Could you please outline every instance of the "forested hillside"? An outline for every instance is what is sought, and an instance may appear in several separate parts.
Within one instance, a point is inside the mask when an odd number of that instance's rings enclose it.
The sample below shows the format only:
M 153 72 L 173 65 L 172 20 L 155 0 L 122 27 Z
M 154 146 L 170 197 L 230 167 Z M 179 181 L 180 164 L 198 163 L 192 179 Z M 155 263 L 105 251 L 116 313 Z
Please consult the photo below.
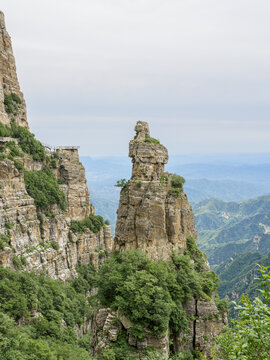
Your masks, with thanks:
M 246 201 L 234 202 L 226 202 L 215 199 L 205 200 L 193 205 L 195 216 L 196 226 L 199 232 L 199 238 L 198 242 L 200 247 L 208 254 L 210 265 L 219 264 L 236 253 L 253 252 L 258 252 L 265 255 L 270 249 L 270 196 L 266 195 L 254 199 L 250 199 Z

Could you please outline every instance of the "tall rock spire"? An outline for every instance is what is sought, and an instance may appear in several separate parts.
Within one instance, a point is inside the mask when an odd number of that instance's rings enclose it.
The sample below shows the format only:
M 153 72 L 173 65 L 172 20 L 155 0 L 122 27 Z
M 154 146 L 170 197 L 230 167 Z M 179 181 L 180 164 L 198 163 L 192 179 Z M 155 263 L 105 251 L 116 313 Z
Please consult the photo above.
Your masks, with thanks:
M 129 155 L 132 159 L 133 164 L 132 177 L 122 189 L 119 204 L 115 238 L 115 249 L 120 250 L 139 249 L 146 253 L 152 260 L 168 260 L 173 249 L 186 248 L 186 238 L 190 235 L 197 239 L 197 234 L 195 227 L 194 216 L 186 195 L 182 189 L 181 178 L 168 173 L 164 173 L 164 167 L 168 160 L 168 153 L 166 148 L 155 139 L 150 137 L 149 127 L 146 122 L 138 121 L 135 127 L 136 135 L 134 139 L 130 141 L 129 148 Z
M 0 10 L 0 121 L 5 124 L 9 124 L 13 118 L 17 124 L 28 128 L 28 125 L 26 115 L 26 107 L 24 99 L 23 94 L 20 90 L 19 84 L 16 71 L 15 58 L 14 59 L 10 36 L 6 30 L 4 14 Z

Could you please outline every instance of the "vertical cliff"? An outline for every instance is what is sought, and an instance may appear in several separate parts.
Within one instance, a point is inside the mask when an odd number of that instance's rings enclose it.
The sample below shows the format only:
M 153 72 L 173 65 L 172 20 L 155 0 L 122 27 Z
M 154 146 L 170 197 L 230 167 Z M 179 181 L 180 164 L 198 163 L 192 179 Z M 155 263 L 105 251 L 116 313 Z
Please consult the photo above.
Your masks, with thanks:
M 168 153 L 166 148 L 150 136 L 149 128 L 147 123 L 138 121 L 135 128 L 136 134 L 135 139 L 130 141 L 129 146 L 129 155 L 132 159 L 133 166 L 132 171 L 132 177 L 122 189 L 120 197 L 116 227 L 115 240 L 115 248 L 121 250 L 140 249 L 148 255 L 152 260 L 168 260 L 173 250 L 186 247 L 186 238 L 190 235 L 197 239 L 197 233 L 195 227 L 194 216 L 186 195 L 180 185 L 177 189 L 172 185 L 173 174 L 164 173 L 164 166 L 168 161 Z
M 46 271 L 51 277 L 66 280 L 77 274 L 75 269 L 78 264 L 100 263 L 99 251 L 103 250 L 107 252 L 111 251 L 113 240 L 110 231 L 110 226 L 103 224 L 98 231 L 93 232 L 87 227 L 82 231 L 74 232 L 71 228 L 72 221 L 82 221 L 88 218 L 94 210 L 90 205 L 90 194 L 86 184 L 85 170 L 79 160 L 78 147 L 69 146 L 56 148 L 44 147 L 28 130 L 25 101 L 18 82 L 14 57 L 10 38 L 5 27 L 4 15 L 0 11 L 0 265 L 21 270 L 33 270 L 37 272 Z
M 23 94 L 20 90 L 19 84 L 16 71 L 15 59 L 13 53 L 10 37 L 6 29 L 5 22 L 4 14 L 0 11 L 0 82 L 0 121 L 5 124 L 9 124 L 12 118 L 15 119 L 16 123 L 26 128 L 28 128 L 26 113 L 26 106 Z
M 174 286 L 183 286 L 184 293 L 192 293 L 196 287 L 202 287 L 202 292 L 195 293 L 187 300 L 180 300 L 181 296 L 179 291 L 179 298 L 175 297 L 174 290 L 170 295 L 179 311 L 183 310 L 185 314 L 182 321 L 183 329 L 179 331 L 169 324 L 175 321 L 171 318 L 166 331 L 156 334 L 146 328 L 144 338 L 135 338 L 132 331 L 133 325 L 129 318 L 130 314 L 121 308 L 116 312 L 109 309 L 102 309 L 96 312 L 93 321 L 93 331 L 91 345 L 93 354 L 101 352 L 112 343 L 116 341 L 121 330 L 127 334 L 129 345 L 141 353 L 142 359 L 145 350 L 149 347 L 157 351 L 166 358 L 177 351 L 198 351 L 209 357 L 214 336 L 218 335 L 226 322 L 226 314 L 220 313 L 215 302 L 215 274 L 209 271 L 209 266 L 205 256 L 196 246 L 197 235 L 192 208 L 183 189 L 184 180 L 181 176 L 164 172 L 164 167 L 168 160 L 168 151 L 157 139 L 151 138 L 147 122 L 138 121 L 135 127 L 136 136 L 129 142 L 129 155 L 132 159 L 133 166 L 131 179 L 126 182 L 122 180 L 118 183 L 122 186 L 119 204 L 114 247 L 121 253 L 127 250 L 141 250 L 151 261 L 170 264 L 172 274 L 178 278 Z M 140 290 L 136 289 L 136 281 L 132 286 L 129 274 L 127 287 L 134 289 L 134 298 L 140 299 L 144 296 L 143 282 Z M 144 310 L 145 314 L 149 311 L 154 319 L 157 315 L 153 309 Z M 139 267 L 136 273 L 142 271 L 148 272 L 147 268 Z M 190 280 L 193 284 L 191 289 L 188 284 Z M 153 297 L 153 308 L 157 305 Z M 202 283 L 213 284 L 205 287 Z M 166 276 L 165 268 L 162 276 Z M 144 308 L 144 300 L 140 305 Z M 125 272 L 129 271 L 129 264 Z M 185 320 L 187 325 L 184 330 Z M 160 276 L 155 274 L 156 279 Z M 117 322 L 117 326 L 112 325 Z

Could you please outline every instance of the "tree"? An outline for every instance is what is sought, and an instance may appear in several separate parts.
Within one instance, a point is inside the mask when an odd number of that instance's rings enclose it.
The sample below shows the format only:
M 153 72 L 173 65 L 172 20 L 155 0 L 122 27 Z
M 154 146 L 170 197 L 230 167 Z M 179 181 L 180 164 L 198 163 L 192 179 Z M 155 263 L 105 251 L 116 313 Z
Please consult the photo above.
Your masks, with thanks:
M 261 360 L 265 360 L 270 359 L 270 276 L 269 267 L 262 266 L 259 270 L 260 274 L 259 279 L 261 290 L 260 288 L 261 297 L 256 297 L 252 303 L 248 296 L 243 295 L 239 305 L 235 305 L 235 309 L 239 312 L 238 319 L 234 320 L 231 328 L 226 327 L 217 341 L 217 347 L 213 351 L 213 355 L 214 359 L 231 360 L 252 360 L 256 359 Z

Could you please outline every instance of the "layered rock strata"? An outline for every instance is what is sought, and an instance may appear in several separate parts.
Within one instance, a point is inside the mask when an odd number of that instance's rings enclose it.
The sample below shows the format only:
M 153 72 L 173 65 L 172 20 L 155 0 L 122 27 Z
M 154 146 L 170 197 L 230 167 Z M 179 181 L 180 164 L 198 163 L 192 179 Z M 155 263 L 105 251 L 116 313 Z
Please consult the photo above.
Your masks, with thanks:
M 67 165 L 68 157 L 64 151 L 59 160 L 60 167 L 55 171 L 61 173 L 63 164 L 65 164 L 64 178 L 71 182 L 61 186 L 67 196 L 68 209 L 64 214 L 55 205 L 52 210 L 54 217 L 48 217 L 38 212 L 33 199 L 26 193 L 23 170 L 16 169 L 13 162 L 8 159 L 0 161 L 0 233 L 9 236 L 11 243 L 0 252 L 0 265 L 14 268 L 14 257 L 25 259 L 23 269 L 37 272 L 46 271 L 50 277 L 60 279 L 64 281 L 72 276 L 76 276 L 75 268 L 79 264 L 87 264 L 91 262 L 96 265 L 100 264 L 102 251 L 111 252 L 113 242 L 110 226 L 104 226 L 97 235 L 90 231 L 79 234 L 75 234 L 70 231 L 70 223 L 72 219 L 81 220 L 90 214 L 89 193 L 87 188 L 82 165 L 78 159 Z M 43 167 L 41 163 L 31 164 L 29 158 L 27 162 L 30 169 Z
M 26 113 L 26 106 L 23 94 L 20 90 L 19 84 L 16 71 L 15 59 L 13 53 L 10 37 L 6 29 L 5 22 L 4 14 L 0 10 L 0 121 L 5 124 L 9 124 L 13 118 L 17 124 L 28 128 Z M 14 110 L 8 113 L 5 110 L 4 98 L 5 94 L 9 95 L 12 93 L 18 95 L 21 103 L 14 103 Z
M 154 260 L 167 260 L 171 257 L 172 250 L 186 247 L 186 238 L 190 235 L 197 239 L 194 217 L 191 206 L 183 189 L 179 189 L 179 196 L 175 197 L 171 191 L 170 174 L 164 172 L 164 166 L 168 161 L 168 153 L 166 148 L 161 144 L 151 142 L 148 124 L 143 122 L 139 121 L 135 127 L 136 135 L 134 140 L 130 141 L 129 148 L 129 155 L 132 159 L 133 164 L 132 177 L 121 191 L 115 235 L 115 248 L 119 250 L 140 249 L 148 255 L 148 257 Z
M 94 212 L 94 208 L 90 204 L 90 194 L 86 184 L 85 171 L 79 160 L 78 148 L 74 147 L 62 147 L 57 149 L 55 154 L 48 148 L 46 149 L 48 158 L 53 154 L 57 160 L 55 169 L 52 169 L 57 179 L 62 183 L 61 187 L 66 197 L 67 207 L 65 213 L 56 206 L 50 208 L 53 216 L 49 216 L 37 209 L 32 198 L 27 193 L 24 180 L 24 170 L 18 170 L 13 160 L 7 158 L 0 160 L 0 237 L 6 239 L 6 246 L 0 245 L 0 264 L 6 267 L 17 268 L 37 272 L 46 271 L 50 277 L 60 279 L 64 281 L 77 274 L 75 269 L 78 264 L 87 264 L 91 262 L 97 265 L 102 261 L 103 252 L 111 252 L 113 240 L 111 235 L 110 226 L 105 226 L 96 234 L 90 231 L 75 235 L 70 229 L 71 220 L 82 220 Z M 0 122 L 7 125 L 13 121 L 18 125 L 28 128 L 25 102 L 17 78 L 15 62 L 10 39 L 5 26 L 4 15 L 0 11 Z M 34 161 L 30 155 L 22 152 L 21 157 L 16 159 L 27 171 L 40 170 L 47 165 L 46 161 Z M 0 141 L 2 147 L 11 142 L 17 145 L 18 139 L 3 136 Z
M 169 260 L 173 250 L 182 255 L 187 245 L 187 237 L 192 236 L 196 241 L 197 233 L 195 227 L 194 216 L 186 195 L 181 184 L 176 187 L 173 181 L 175 175 L 164 172 L 164 166 L 168 160 L 168 150 L 156 140 L 150 137 L 148 123 L 138 121 L 135 128 L 136 135 L 129 145 L 129 155 L 133 161 L 132 177 L 127 183 L 123 183 L 119 204 L 115 238 L 115 249 L 121 251 L 139 249 L 145 253 L 154 261 Z M 128 331 L 132 325 L 128 320 L 120 314 L 114 313 L 118 320 L 117 326 L 111 325 L 110 332 L 114 334 L 113 338 L 104 331 L 112 315 L 110 309 L 100 309 L 93 318 L 93 331 L 94 335 L 91 344 L 93 353 L 98 353 L 104 348 L 109 347 L 111 342 L 116 341 L 119 328 L 127 332 L 129 344 L 141 352 L 151 346 L 167 359 L 171 349 L 174 352 L 188 350 L 197 350 L 210 358 L 213 337 L 218 335 L 226 322 L 226 315 L 220 314 L 213 300 L 208 301 L 192 298 L 183 306 L 189 319 L 188 332 L 177 334 L 167 332 L 159 337 L 153 335 L 146 329 L 146 337 L 140 341 L 136 340 Z M 209 266 L 206 260 L 203 271 L 209 271 Z

